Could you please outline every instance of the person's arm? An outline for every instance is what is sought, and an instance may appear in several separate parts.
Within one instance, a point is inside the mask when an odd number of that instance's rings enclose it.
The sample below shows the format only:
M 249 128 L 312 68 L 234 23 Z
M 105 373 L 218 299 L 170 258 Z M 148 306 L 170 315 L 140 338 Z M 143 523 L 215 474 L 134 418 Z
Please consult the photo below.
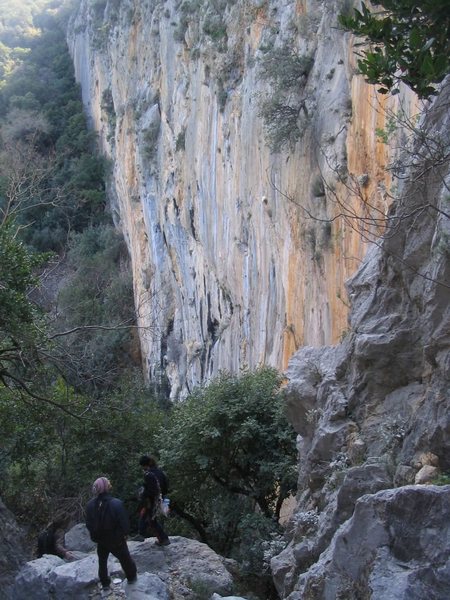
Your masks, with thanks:
M 64 541 L 65 533 L 63 529 L 57 529 L 55 532 L 55 549 L 58 556 L 64 559 L 68 559 L 72 557 L 71 553 L 66 549 L 64 545 Z
M 128 535 L 130 530 L 130 525 L 129 516 L 122 501 L 118 500 L 113 504 L 115 504 L 114 508 L 116 512 L 116 516 L 119 527 L 124 537 Z
M 163 496 L 166 496 L 168 494 L 169 490 L 169 483 L 168 479 L 166 475 L 163 471 L 161 471 L 162 477 L 161 488 L 161 492 Z
M 94 533 L 95 517 L 95 511 L 93 502 L 92 500 L 87 504 L 86 511 L 86 518 L 85 520 L 87 529 L 88 529 L 92 541 L 97 542 L 97 538 L 96 540 Z

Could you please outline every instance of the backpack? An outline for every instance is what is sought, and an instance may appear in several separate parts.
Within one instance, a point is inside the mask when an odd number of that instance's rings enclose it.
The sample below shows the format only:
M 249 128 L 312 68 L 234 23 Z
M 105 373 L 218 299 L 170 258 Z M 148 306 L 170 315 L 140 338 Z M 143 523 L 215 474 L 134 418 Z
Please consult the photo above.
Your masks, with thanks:
M 137 491 L 137 497 L 139 502 L 142 507 L 151 508 L 158 502 L 161 495 L 161 491 L 159 482 L 158 478 L 155 473 L 150 470 L 145 473 L 144 478 L 144 485 L 140 487 Z
M 163 497 L 167 495 L 168 493 L 168 482 L 166 474 L 159 468 L 154 468 L 153 473 L 157 479 L 160 487 L 160 492 Z
M 95 503 L 91 535 L 92 540 L 96 542 L 107 539 L 109 537 L 113 534 L 115 527 L 115 520 L 113 516 L 108 498 L 97 498 Z
M 52 554 L 56 555 L 56 546 L 55 533 L 52 528 L 48 528 L 39 534 L 37 540 L 38 547 L 37 556 L 39 558 L 46 554 Z

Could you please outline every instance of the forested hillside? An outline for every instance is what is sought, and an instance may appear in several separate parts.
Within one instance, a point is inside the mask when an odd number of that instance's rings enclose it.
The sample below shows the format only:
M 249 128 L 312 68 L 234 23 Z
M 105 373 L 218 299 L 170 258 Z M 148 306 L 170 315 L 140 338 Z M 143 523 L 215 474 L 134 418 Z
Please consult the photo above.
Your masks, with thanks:
M 53 3 L 30 3 L 16 2 L 4 7 L 1 36 L 3 63 L 1 87 L 0 273 L 2 284 L 0 300 L 0 357 L 2 432 L 2 469 L 5 484 L 1 492 L 5 500 L 14 498 L 12 509 L 25 516 L 32 505 L 39 521 L 47 519 L 53 499 L 74 498 L 81 485 L 86 485 L 97 468 L 94 461 L 83 476 L 72 449 L 83 452 L 83 443 L 71 439 L 110 427 L 116 413 L 111 408 L 122 405 L 119 395 L 140 394 L 139 355 L 135 342 L 132 288 L 126 249 L 108 214 L 105 193 L 106 163 L 97 153 L 95 135 L 88 130 L 65 41 L 63 23 Z M 17 494 L 17 487 L 25 478 L 28 482 L 26 495 Z M 85 421 L 72 417 L 83 414 L 90 416 Z

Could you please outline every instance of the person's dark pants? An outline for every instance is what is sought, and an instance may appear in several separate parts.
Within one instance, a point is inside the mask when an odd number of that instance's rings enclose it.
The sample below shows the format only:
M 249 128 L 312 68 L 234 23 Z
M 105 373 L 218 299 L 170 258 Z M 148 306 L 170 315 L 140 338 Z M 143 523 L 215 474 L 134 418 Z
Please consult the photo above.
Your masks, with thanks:
M 150 519 L 147 513 L 139 516 L 138 527 L 138 533 L 144 537 L 148 537 L 148 529 L 154 532 L 159 542 L 163 542 L 168 540 L 168 535 L 164 531 L 162 525 L 158 522 L 156 518 Z
M 99 565 L 98 572 L 100 581 L 103 586 L 107 586 L 112 582 L 108 574 L 107 561 L 110 553 L 114 555 L 119 561 L 128 581 L 132 581 L 136 578 L 137 572 L 136 566 L 129 552 L 127 544 L 125 539 L 122 541 L 113 545 L 102 542 L 97 543 L 97 550 Z

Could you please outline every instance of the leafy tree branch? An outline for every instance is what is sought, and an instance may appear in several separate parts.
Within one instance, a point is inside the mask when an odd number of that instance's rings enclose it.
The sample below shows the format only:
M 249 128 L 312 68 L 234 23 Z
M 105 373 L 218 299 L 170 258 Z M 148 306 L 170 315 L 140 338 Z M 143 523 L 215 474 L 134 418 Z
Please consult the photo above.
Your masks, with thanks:
M 370 8 L 368 3 L 361 2 L 361 10 L 354 9 L 354 16 L 341 15 L 339 21 L 345 29 L 366 40 L 370 48 L 362 50 L 358 65 L 360 71 L 369 83 L 378 84 L 380 93 L 398 93 L 398 83 L 403 82 L 413 90 L 421 98 L 426 98 L 437 93 L 437 86 L 450 71 L 450 12 L 447 0 L 425 0 L 419 3 L 414 0 L 385 0 L 381 2 L 373 2 L 374 12 Z

